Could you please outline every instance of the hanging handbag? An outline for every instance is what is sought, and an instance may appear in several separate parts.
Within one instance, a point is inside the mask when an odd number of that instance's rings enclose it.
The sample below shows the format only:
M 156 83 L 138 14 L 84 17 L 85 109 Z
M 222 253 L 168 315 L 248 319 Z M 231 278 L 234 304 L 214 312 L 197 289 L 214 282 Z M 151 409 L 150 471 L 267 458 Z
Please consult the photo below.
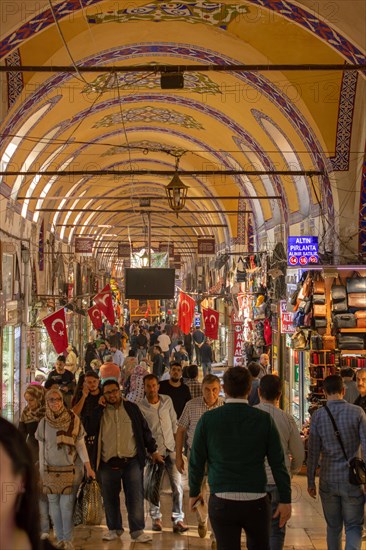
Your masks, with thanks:
M 313 316 L 316 317 L 325 317 L 326 315 L 326 306 L 324 303 L 323 305 L 315 304 L 313 307 Z
M 312 298 L 313 302 L 313 304 L 322 305 L 326 304 L 325 303 L 325 295 L 323 294 L 314 294 Z
M 237 263 L 236 276 L 236 280 L 238 283 L 242 283 L 246 281 L 246 271 L 244 262 L 241 256 L 239 259 Z
M 348 308 L 347 299 L 343 299 L 345 300 L 337 302 L 332 302 L 332 312 L 335 313 L 343 313 L 348 311 Z
M 355 328 L 356 326 L 356 319 L 354 314 L 352 313 L 346 313 L 342 314 L 339 314 L 333 315 L 333 322 L 334 328 L 338 329 L 343 328 Z
M 340 284 L 336 284 L 338 280 L 341 284 L 341 279 L 338 277 L 333 284 L 331 288 L 331 298 L 333 302 L 339 302 L 343 301 L 347 299 L 347 293 L 346 289 L 344 285 Z
M 325 318 L 320 317 L 318 318 L 313 318 L 313 325 L 315 329 L 319 329 L 326 328 L 327 326 L 327 319 Z
M 321 275 L 318 272 L 315 276 L 313 283 L 313 293 L 316 294 L 325 294 L 325 282 Z
M 305 298 L 310 296 L 312 292 L 312 282 L 313 284 L 312 278 L 310 272 L 307 272 L 307 274 L 298 295 L 298 300 L 302 300 Z
M 294 315 L 293 318 L 293 322 L 294 326 L 299 327 L 304 326 L 305 318 L 305 314 L 303 309 L 298 309 Z
M 323 348 L 323 338 L 321 335 L 317 334 L 311 336 L 311 349 L 314 350 L 322 350 Z
M 361 277 L 360 273 L 354 272 L 351 278 L 347 278 L 346 281 L 347 293 L 366 293 L 366 277 Z
M 353 307 L 361 309 L 366 309 L 366 292 L 364 293 L 352 293 L 348 294 L 348 306 L 349 308 Z
M 334 430 L 335 435 L 340 445 L 342 452 L 347 463 L 349 468 L 349 483 L 353 485 L 364 485 L 366 482 L 366 465 L 363 459 L 361 459 L 358 457 L 353 457 L 352 459 L 348 459 L 341 436 L 334 418 L 330 411 L 328 406 L 326 404 L 324 407 L 332 423 Z
M 332 350 L 331 351 L 336 349 L 336 340 L 335 336 L 329 335 L 324 335 L 323 338 L 324 349 L 328 350 Z
M 293 349 L 299 350 L 304 349 L 306 349 L 306 338 L 304 333 L 302 330 L 298 330 L 293 334 L 291 338 L 292 344 Z

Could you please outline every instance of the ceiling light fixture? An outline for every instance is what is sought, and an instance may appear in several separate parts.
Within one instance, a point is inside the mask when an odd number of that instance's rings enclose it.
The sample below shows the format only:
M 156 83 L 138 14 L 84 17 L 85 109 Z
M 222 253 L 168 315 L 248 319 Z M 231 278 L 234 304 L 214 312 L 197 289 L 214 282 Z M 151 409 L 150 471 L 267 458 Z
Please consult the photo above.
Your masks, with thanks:
M 186 201 L 188 189 L 189 187 L 184 184 L 181 180 L 178 174 L 179 163 L 180 157 L 176 157 L 176 162 L 175 173 L 170 183 L 166 186 L 165 190 L 169 205 L 172 210 L 177 213 L 177 218 L 179 212 L 184 208 Z

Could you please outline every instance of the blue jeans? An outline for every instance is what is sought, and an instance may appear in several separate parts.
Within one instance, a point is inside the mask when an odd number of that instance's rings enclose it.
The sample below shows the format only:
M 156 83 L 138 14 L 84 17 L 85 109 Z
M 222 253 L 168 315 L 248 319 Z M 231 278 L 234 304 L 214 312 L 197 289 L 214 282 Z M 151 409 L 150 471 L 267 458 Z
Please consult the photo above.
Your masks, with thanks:
M 320 480 L 319 494 L 321 498 L 323 510 L 327 525 L 327 544 L 329 549 L 334 550 L 342 550 L 342 543 L 341 539 L 342 535 L 343 523 L 345 528 L 346 540 L 345 550 L 360 550 L 361 548 L 364 517 L 364 496 L 362 486 L 356 486 L 346 482 L 328 482 Z
M 71 495 L 52 494 L 48 494 L 49 511 L 52 521 L 56 538 L 60 541 L 71 541 L 73 534 L 73 518 L 74 506 L 77 489 L 75 486 L 75 490 Z
M 272 514 L 270 536 L 270 550 L 283 550 L 285 538 L 286 530 L 286 526 L 279 528 L 279 517 L 273 519 L 273 515 L 277 509 L 280 499 L 278 491 L 276 485 L 266 485 L 266 491 L 269 495 L 271 499 L 271 504 Z
M 39 501 L 40 519 L 40 523 L 41 533 L 49 533 L 50 529 L 49 514 L 49 504 L 48 500 L 47 495 L 42 494 L 40 497 Z
M 168 475 L 172 491 L 173 504 L 172 511 L 172 521 L 176 523 L 184 520 L 183 503 L 183 489 L 182 484 L 181 475 L 178 471 L 175 464 L 175 460 L 168 454 L 165 459 L 165 470 Z M 160 503 L 158 506 L 150 505 L 150 515 L 153 520 L 157 519 L 161 519 L 162 515 L 160 511 Z
M 109 530 L 123 530 L 122 523 L 122 518 L 120 506 L 121 479 L 125 496 L 125 502 L 127 510 L 130 533 L 133 539 L 137 538 L 143 531 L 145 527 L 144 514 L 143 473 L 137 458 L 133 458 L 121 468 L 113 468 L 101 461 L 99 472 L 107 524 Z
M 211 374 L 211 362 L 202 362 L 201 364 L 203 371 L 203 376 L 206 376 L 207 374 Z

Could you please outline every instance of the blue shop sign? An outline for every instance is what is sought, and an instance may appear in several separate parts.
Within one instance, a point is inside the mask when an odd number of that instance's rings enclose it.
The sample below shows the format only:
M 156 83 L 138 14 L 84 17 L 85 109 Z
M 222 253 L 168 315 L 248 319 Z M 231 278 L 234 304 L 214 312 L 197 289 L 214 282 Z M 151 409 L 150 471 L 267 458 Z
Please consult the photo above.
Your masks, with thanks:
M 288 238 L 288 265 L 290 266 L 297 267 L 295 266 L 301 267 L 305 266 L 309 264 L 318 264 L 318 236 L 292 236 Z

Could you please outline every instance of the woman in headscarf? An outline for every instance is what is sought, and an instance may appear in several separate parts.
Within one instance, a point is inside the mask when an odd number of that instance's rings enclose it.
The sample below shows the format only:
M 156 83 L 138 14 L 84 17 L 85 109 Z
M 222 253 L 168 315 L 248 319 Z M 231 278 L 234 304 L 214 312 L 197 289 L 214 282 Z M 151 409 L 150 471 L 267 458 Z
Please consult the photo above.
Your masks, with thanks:
M 56 389 L 50 389 L 46 394 L 46 411 L 45 418 L 39 424 L 35 437 L 40 442 L 39 449 L 39 456 L 41 479 L 47 466 L 75 466 L 75 475 L 73 481 L 73 490 L 71 494 L 47 494 L 48 498 L 51 516 L 57 541 L 56 547 L 66 550 L 74 550 L 72 541 L 73 533 L 73 512 L 76 493 L 83 476 L 82 462 L 85 467 L 87 476 L 95 479 L 95 473 L 91 467 L 84 439 L 85 431 L 78 416 L 72 411 L 65 408 L 62 393 Z
M 127 383 L 128 391 L 126 396 L 127 400 L 131 401 L 135 403 L 139 403 L 144 397 L 144 384 L 143 379 L 145 375 L 149 374 L 149 370 L 147 368 L 146 362 L 142 361 L 141 363 L 134 368 Z
M 45 417 L 45 390 L 43 386 L 34 383 L 27 386 L 24 395 L 27 404 L 22 413 L 19 425 L 19 430 L 22 434 L 31 452 L 34 463 L 38 468 L 39 454 L 39 445 L 35 435 L 39 422 Z M 49 538 L 49 534 L 50 526 L 49 521 L 48 500 L 46 495 L 41 495 L 39 504 L 40 506 L 41 535 L 41 540 Z

